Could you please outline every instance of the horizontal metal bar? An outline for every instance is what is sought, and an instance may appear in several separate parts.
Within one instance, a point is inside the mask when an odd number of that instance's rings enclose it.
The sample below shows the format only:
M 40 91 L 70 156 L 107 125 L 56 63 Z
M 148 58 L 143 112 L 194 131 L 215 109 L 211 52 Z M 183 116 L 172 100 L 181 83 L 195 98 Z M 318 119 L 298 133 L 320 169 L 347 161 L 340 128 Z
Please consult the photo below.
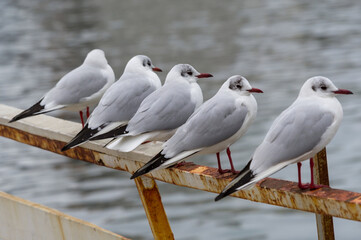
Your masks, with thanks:
M 20 110 L 8 106 L 0 105 L 0 135 L 21 142 L 73 158 L 116 169 L 126 171 L 132 173 L 146 162 L 160 150 L 160 144 L 150 143 L 144 144 L 133 152 L 127 153 L 123 153 L 113 150 L 103 148 L 104 142 L 90 142 L 65 152 L 59 151 L 81 128 L 80 124 L 43 115 L 29 118 L 10 124 L 8 122 L 13 116 L 17 114 Z M 276 179 L 268 178 L 261 181 L 252 189 L 238 192 L 232 196 L 258 202 L 260 202 L 305 211 L 353 220 L 361 221 L 361 193 L 352 192 L 329 188 L 323 188 L 310 191 L 300 190 L 296 183 Z M 180 167 L 155 171 L 148 175 L 158 180 L 177 185 L 216 193 L 220 192 L 233 177 L 233 174 L 219 174 L 217 169 L 204 166 L 196 165 L 192 163 L 187 163 Z

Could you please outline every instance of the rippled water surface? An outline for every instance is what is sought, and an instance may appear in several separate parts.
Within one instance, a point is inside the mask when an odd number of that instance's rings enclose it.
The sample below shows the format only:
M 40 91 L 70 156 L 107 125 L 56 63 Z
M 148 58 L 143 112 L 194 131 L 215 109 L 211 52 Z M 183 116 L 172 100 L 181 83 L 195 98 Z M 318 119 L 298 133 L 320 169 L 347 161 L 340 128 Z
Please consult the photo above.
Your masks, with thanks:
M 309 0 L 297 1 L 212 1 L 206 0 L 169 2 L 164 0 L 151 1 L 81 0 L 50 1 L 36 0 L 1 0 L 0 8 L 0 103 L 24 109 L 36 101 L 68 71 L 81 64 L 86 53 L 93 48 L 103 49 L 117 76 L 121 74 L 128 59 L 137 54 L 145 54 L 151 57 L 155 65 L 165 70 L 160 76 L 163 81 L 168 70 L 177 63 L 190 63 L 200 71 L 214 74 L 214 78 L 199 81 L 206 99 L 210 98 L 227 78 L 234 74 L 241 74 L 248 78 L 253 86 L 261 89 L 265 92 L 256 96 L 259 106 L 257 119 L 244 137 L 231 147 L 238 170 L 243 167 L 277 115 L 295 99 L 301 86 L 306 79 L 315 75 L 326 75 L 339 87 L 353 90 L 355 95 L 338 97 L 344 108 L 344 120 L 337 134 L 328 147 L 330 180 L 333 187 L 361 192 L 361 140 L 361 98 L 360 94 L 361 68 L 361 4 L 357 1 L 329 1 L 321 3 Z M 55 208 L 133 239 L 153 239 L 134 182 L 129 180 L 129 174 L 76 161 L 6 139 L 0 138 L 0 190 Z M 317 239 L 315 219 L 313 214 L 231 198 L 215 203 L 215 194 L 159 183 L 162 198 L 176 239 Z M 337 239 L 359 239 L 361 228 L 360 222 L 335 219 L 335 231 Z M 273 176 L 296 181 L 296 166 L 290 166 Z M 192 160 L 200 164 L 215 166 L 215 155 L 197 157 Z M 54 116 L 78 121 L 76 113 L 56 112 Z M 304 177 L 308 179 L 309 173 L 306 169 Z

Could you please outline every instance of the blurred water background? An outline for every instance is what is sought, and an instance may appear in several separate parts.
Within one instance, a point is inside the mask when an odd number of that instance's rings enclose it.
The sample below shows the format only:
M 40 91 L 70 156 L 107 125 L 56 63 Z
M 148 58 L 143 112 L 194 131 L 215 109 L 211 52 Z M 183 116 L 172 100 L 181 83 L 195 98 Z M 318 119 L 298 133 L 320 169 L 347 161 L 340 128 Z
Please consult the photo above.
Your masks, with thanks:
M 178 63 L 191 63 L 198 71 L 213 73 L 215 78 L 199 80 L 205 99 L 211 98 L 228 76 L 240 73 L 247 78 L 253 86 L 262 89 L 265 93 L 255 95 L 259 105 L 258 117 L 245 136 L 231 147 L 237 169 L 242 168 L 264 136 L 275 117 L 295 99 L 301 86 L 306 79 L 315 75 L 326 75 L 339 87 L 353 90 L 355 95 L 338 97 L 344 108 L 344 120 L 336 136 L 328 147 L 330 183 L 333 187 L 361 192 L 361 143 L 360 139 L 361 105 L 360 97 L 361 63 L 361 3 L 355 0 L 347 1 L 264 1 L 258 0 L 230 1 L 190 0 L 169 2 L 165 0 L 144 1 L 82 0 L 47 1 L 43 0 L 1 0 L 0 8 L 0 103 L 24 109 L 34 103 L 67 72 L 81 64 L 87 52 L 94 48 L 102 48 L 118 79 L 127 61 L 136 54 L 145 54 L 151 57 L 154 64 L 164 70 L 160 75 L 162 82 L 172 66 Z M 55 208 L 133 239 L 152 239 L 152 235 L 134 183 L 129 180 L 129 174 L 73 160 L 3 138 L 0 138 L 0 190 Z M 273 239 L 317 239 L 317 234 L 314 214 L 230 198 L 214 203 L 215 194 L 159 183 L 163 201 L 176 239 Z M 360 239 L 361 227 L 359 222 L 335 219 L 336 239 Z M 292 165 L 274 175 L 274 177 L 296 181 L 296 166 Z M 192 158 L 197 163 L 216 167 L 215 155 Z M 77 113 L 57 112 L 54 116 L 79 121 Z M 309 179 L 309 169 L 305 166 L 304 181 Z M 224 165 L 228 164 L 223 152 Z

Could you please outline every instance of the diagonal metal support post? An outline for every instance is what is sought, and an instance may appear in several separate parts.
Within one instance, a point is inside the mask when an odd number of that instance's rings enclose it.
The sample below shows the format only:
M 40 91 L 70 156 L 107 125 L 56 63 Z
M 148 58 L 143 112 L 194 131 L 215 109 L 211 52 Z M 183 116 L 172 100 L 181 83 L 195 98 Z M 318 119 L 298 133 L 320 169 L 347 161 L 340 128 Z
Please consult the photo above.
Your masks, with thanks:
M 162 203 L 160 194 L 156 183 L 154 179 L 142 176 L 134 179 L 144 208 L 155 240 L 168 239 L 174 239 L 174 237 L 166 214 Z
M 325 185 L 329 186 L 329 182 L 327 162 L 326 148 L 325 148 L 319 152 L 314 158 L 314 178 L 315 184 L 318 184 Z M 318 239 L 321 240 L 334 240 L 335 238 L 334 233 L 334 229 L 332 216 L 320 214 L 316 214 L 316 219 L 318 235 Z

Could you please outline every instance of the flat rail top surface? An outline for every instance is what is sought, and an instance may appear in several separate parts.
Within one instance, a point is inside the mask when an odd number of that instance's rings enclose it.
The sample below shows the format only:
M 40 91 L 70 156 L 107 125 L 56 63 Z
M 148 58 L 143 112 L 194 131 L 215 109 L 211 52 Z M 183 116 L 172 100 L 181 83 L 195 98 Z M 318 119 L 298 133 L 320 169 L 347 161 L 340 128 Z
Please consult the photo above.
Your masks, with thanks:
M 28 118 L 9 124 L 8 121 L 22 110 L 0 104 L 0 135 L 23 143 L 41 148 L 62 155 L 103 166 L 132 173 L 135 171 L 161 150 L 161 143 L 150 143 L 144 144 L 131 153 L 123 153 L 118 151 L 102 148 L 106 141 L 89 142 L 73 149 L 63 152 L 59 151 L 63 146 L 74 137 L 81 128 L 80 124 L 44 115 L 40 115 Z M 277 179 L 267 178 L 257 183 L 253 189 L 235 192 L 232 196 L 249 200 L 259 202 L 326 215 L 359 221 L 361 221 L 361 193 L 352 192 L 326 187 L 315 190 L 300 190 L 295 182 L 286 181 Z M 189 162 L 180 167 L 155 171 L 147 175 L 163 182 L 210 192 L 219 193 L 234 176 L 231 173 L 221 174 L 214 168 L 198 165 Z

